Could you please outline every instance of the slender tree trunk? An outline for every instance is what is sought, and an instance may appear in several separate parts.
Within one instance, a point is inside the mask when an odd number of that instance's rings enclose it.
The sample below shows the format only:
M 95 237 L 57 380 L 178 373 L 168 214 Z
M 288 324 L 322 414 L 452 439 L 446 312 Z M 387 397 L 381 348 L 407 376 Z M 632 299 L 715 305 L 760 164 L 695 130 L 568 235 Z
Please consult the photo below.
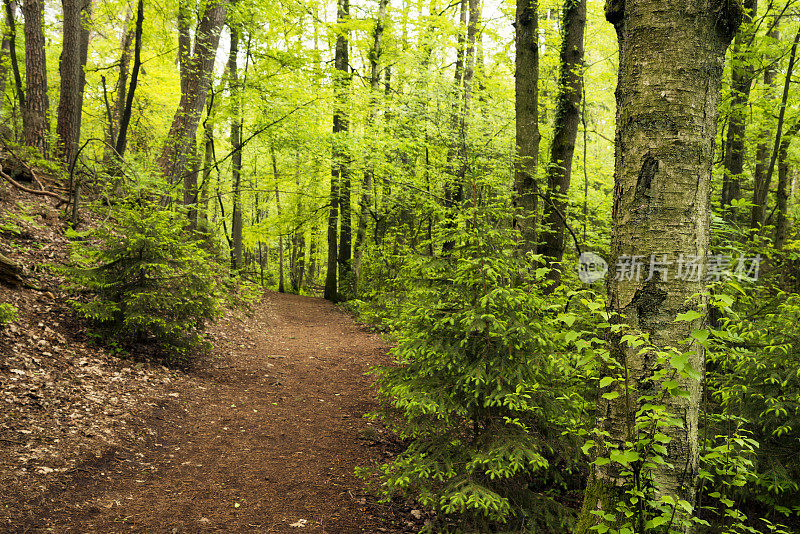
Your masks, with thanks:
M 279 235 L 279 281 L 278 290 L 281 294 L 285 292 L 284 273 L 284 247 L 283 232 L 281 228 L 281 232 Z M 274 151 L 272 155 L 273 172 L 275 180 L 276 210 L 276 214 L 280 220 L 281 212 L 280 199 L 278 185 L 278 181 L 277 162 L 274 156 Z
M 132 47 L 135 31 L 135 27 L 130 26 L 133 19 L 133 14 L 129 7 L 126 17 L 123 31 L 120 38 L 120 48 L 119 71 L 116 86 L 116 98 L 113 105 L 112 110 L 108 119 L 109 123 L 106 133 L 106 146 L 104 152 L 104 161 L 108 164 L 114 160 L 121 116 L 125 108 Z
M 723 61 L 726 49 L 741 20 L 741 7 L 735 0 L 631 0 L 607 4 L 606 16 L 616 27 L 620 51 L 617 102 L 614 206 L 610 265 L 636 258 L 677 261 L 680 256 L 694 258 L 704 266 L 709 251 L 711 174 Z M 607 311 L 622 315 L 631 332 L 645 333 L 656 351 L 679 346 L 702 321 L 676 322 L 676 315 L 694 306 L 687 302 L 704 289 L 703 277 L 679 279 L 674 266 L 668 271 L 652 269 L 648 275 L 615 278 L 609 282 Z M 656 493 L 694 503 L 698 470 L 698 428 L 701 382 L 678 375 L 674 379 L 687 396 L 669 396 L 659 402 L 681 425 L 660 429 L 671 439 L 662 464 L 651 471 Z M 643 400 L 639 397 L 661 389 L 658 385 L 639 390 L 660 366 L 655 351 L 629 347 L 617 333 L 609 336 L 609 353 L 624 370 L 624 376 L 610 386 L 619 396 L 598 399 L 596 429 L 607 434 L 606 441 L 621 446 L 637 440 L 633 423 Z M 631 483 L 628 468 L 613 462 L 593 467 L 575 534 L 587 534 L 598 521 L 597 511 L 616 516 L 616 506 Z M 693 344 L 687 362 L 702 375 L 705 369 L 703 346 Z M 692 529 L 672 527 L 687 534 Z
M 766 206 L 766 201 L 775 167 L 779 156 L 786 110 L 792 79 L 798 45 L 800 42 L 800 26 L 792 44 L 789 60 L 777 123 L 775 140 L 766 174 L 761 190 L 761 211 L 759 215 L 761 225 L 765 224 Z
M 132 114 L 133 101 L 138 83 L 138 77 L 141 66 L 141 51 L 143 27 L 144 15 L 144 0 L 138 0 L 137 9 L 137 15 L 134 33 L 134 58 L 129 89 L 126 94 L 125 106 L 121 113 L 120 119 L 119 130 L 116 146 L 116 151 L 119 158 L 124 156 L 127 146 L 127 134 Z
M 20 109 L 26 110 L 26 101 L 22 83 L 16 50 L 16 39 L 17 33 L 15 15 L 17 3 L 11 0 L 4 0 L 4 4 L 8 29 L 9 49 L 9 54 L 11 66 L 14 78 L 14 85 L 16 94 Z
M 7 23 L 2 36 L 2 44 L 0 47 L 0 97 L 4 97 L 6 93 L 6 89 L 9 71 L 11 52 L 11 37 L 12 33 L 10 27 Z M 3 100 L 0 104 L 0 115 L 2 115 L 2 111 L 6 102 Z M 9 62 L 6 62 L 5 57 L 9 57 Z
M 202 172 L 202 183 L 200 187 L 198 204 L 196 212 L 196 228 L 208 237 L 210 237 L 212 233 L 208 217 L 208 212 L 209 190 L 211 177 L 211 173 L 214 161 L 214 136 L 213 103 L 214 97 L 212 96 L 206 107 L 206 120 L 204 126 L 204 152 Z
M 733 45 L 731 57 L 731 104 L 728 129 L 725 144 L 723 167 L 723 182 L 721 204 L 729 219 L 732 215 L 729 209 L 732 201 L 741 199 L 741 180 L 744 169 L 745 143 L 749 96 L 754 75 L 754 69 L 747 57 L 752 54 L 747 43 L 751 41 L 752 31 L 752 19 L 757 10 L 757 0 L 744 0 L 744 22 L 740 32 L 736 35 Z
M 560 56 L 560 71 L 556 113 L 556 120 L 550 154 L 550 161 L 547 171 L 547 189 L 543 221 L 544 244 L 540 252 L 548 259 L 551 269 L 547 275 L 553 284 L 547 289 L 551 290 L 560 284 L 568 213 L 568 193 L 570 185 L 572 165 L 578 128 L 580 121 L 580 107 L 583 89 L 584 33 L 586 21 L 586 0 L 565 0 L 563 8 L 563 37 Z
M 515 70 L 516 157 L 514 173 L 514 188 L 515 224 L 520 234 L 520 249 L 524 252 L 536 250 L 536 227 L 538 188 L 536 180 L 539 154 L 540 136 L 538 124 L 538 80 L 539 76 L 538 25 L 538 0 L 518 0 L 516 8 L 515 34 L 516 45 Z
M 192 48 L 190 28 L 192 20 L 191 9 L 188 0 L 179 0 L 177 17 L 178 25 L 178 54 L 177 59 L 180 71 L 181 94 L 187 94 L 190 90 L 190 64 L 192 56 Z
M 307 278 L 307 284 L 313 286 L 316 282 L 317 273 L 318 251 L 317 245 L 319 238 L 319 230 L 315 223 L 312 230 L 309 251 L 308 271 Z
M 70 164 L 76 155 L 80 136 L 85 75 L 84 68 L 86 63 L 89 37 L 89 26 L 91 19 L 91 0 L 62 0 L 63 24 L 63 37 L 59 68 L 60 76 L 60 94 L 57 112 L 57 151 L 62 160 Z
M 776 195 L 776 207 L 775 232 L 774 245 L 777 250 L 781 250 L 784 246 L 786 241 L 789 224 L 788 223 L 789 192 L 787 189 L 789 185 L 789 173 L 788 150 L 793 137 L 800 131 L 800 120 L 796 120 L 792 127 L 785 133 L 781 142 L 778 154 L 778 181 Z
M 230 139 L 233 152 L 231 160 L 232 174 L 232 214 L 233 268 L 237 270 L 242 269 L 243 233 L 243 224 L 241 204 L 241 168 L 242 158 L 241 135 L 242 126 L 241 101 L 238 73 L 238 29 L 236 25 L 230 24 L 230 47 L 228 67 L 229 73 L 229 85 L 232 102 L 231 134 Z M 196 188 L 196 183 L 192 184 L 185 184 L 190 188 Z M 272 158 L 275 159 L 274 149 L 270 147 Z
M 349 87 L 350 83 L 348 40 L 345 28 L 340 28 L 335 45 L 335 63 L 334 84 L 335 98 L 332 130 L 334 135 L 332 153 L 331 192 L 331 202 L 328 229 L 328 261 L 324 297 L 332 302 L 339 299 L 339 291 L 337 285 L 337 265 L 339 282 L 345 283 L 351 267 L 350 262 L 351 258 L 350 185 L 349 157 L 347 152 L 345 137 L 349 129 L 349 120 L 347 112 Z M 349 0 L 338 0 L 337 21 L 341 25 L 349 20 Z M 339 240 L 337 234 L 339 212 L 341 212 L 341 235 Z
M 759 133 L 756 154 L 756 163 L 754 172 L 753 201 L 750 224 L 751 229 L 757 229 L 763 224 L 765 215 L 765 205 L 770 184 L 766 181 L 766 171 L 770 162 L 769 140 L 770 136 L 769 129 L 765 124 Z M 764 72 L 764 83 L 767 94 L 767 98 L 771 100 L 777 76 L 777 70 L 774 64 L 767 66 Z M 777 21 L 767 36 L 773 39 L 779 40 L 779 27 Z M 769 117 L 765 117 L 765 122 L 770 122 Z
M 368 212 L 372 203 L 372 189 L 374 181 L 374 164 L 373 159 L 377 150 L 373 150 L 369 155 L 363 177 L 361 198 L 360 199 L 356 238 L 354 248 L 353 276 L 354 280 L 354 294 L 357 295 L 360 278 L 361 264 L 366 236 Z M 373 44 L 369 55 L 370 63 L 370 107 L 367 122 L 368 131 L 373 131 L 377 117 L 380 86 L 380 65 L 382 53 L 382 42 L 387 4 L 389 0 L 379 0 L 378 10 L 373 37 Z M 372 136 L 376 136 L 380 132 L 375 132 Z
M 47 78 L 45 44 L 43 28 L 44 0 L 24 0 L 22 9 L 25 20 L 26 76 L 26 90 L 25 107 L 23 111 L 23 125 L 25 144 L 37 148 L 43 156 L 48 157 L 50 150 L 49 100 L 47 90 Z
M 201 114 L 204 107 L 213 72 L 213 67 L 221 29 L 227 9 L 227 0 L 213 0 L 207 4 L 198 26 L 195 37 L 194 51 L 188 65 L 188 74 L 185 86 L 186 90 L 181 92 L 181 99 L 173 119 L 167 139 L 158 162 L 162 172 L 171 183 L 180 183 L 186 171 L 191 171 L 190 162 L 192 147 L 195 143 L 195 136 Z

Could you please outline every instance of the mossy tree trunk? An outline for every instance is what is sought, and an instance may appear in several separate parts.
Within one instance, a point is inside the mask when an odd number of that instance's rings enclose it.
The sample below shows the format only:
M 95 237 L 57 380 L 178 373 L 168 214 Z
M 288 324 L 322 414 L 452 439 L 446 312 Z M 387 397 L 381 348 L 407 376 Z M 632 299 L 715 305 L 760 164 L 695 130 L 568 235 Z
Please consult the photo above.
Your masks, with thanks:
M 636 256 L 661 260 L 665 255 L 674 262 L 682 256 L 694 258 L 705 266 L 709 248 L 709 197 L 721 75 L 726 50 L 742 18 L 742 5 L 734 0 L 618 0 L 607 3 L 606 16 L 616 27 L 620 50 L 616 127 L 615 178 L 611 264 Z M 675 323 L 676 315 L 695 306 L 687 300 L 703 289 L 703 279 L 678 279 L 674 264 L 671 271 L 654 270 L 648 281 L 647 263 L 642 270 L 643 276 L 609 281 L 608 311 L 625 315 L 624 321 L 635 332 L 646 333 L 655 349 L 676 346 L 699 326 L 698 321 Z M 683 423 L 664 431 L 671 439 L 665 460 L 676 468 L 658 467 L 652 475 L 657 491 L 693 503 L 698 462 L 698 420 L 701 389 L 699 381 L 678 377 L 679 387 L 689 392 L 688 397 L 668 397 L 664 402 L 667 411 Z M 597 409 L 597 428 L 608 433 L 610 443 L 622 445 L 633 438 L 630 431 L 638 407 L 639 386 L 657 371 L 656 356 L 650 351 L 641 354 L 614 337 L 609 339 L 611 355 L 626 369 L 626 384 L 619 380 L 614 386 L 621 395 L 612 399 L 600 398 Z M 589 480 L 576 534 L 586 534 L 597 521 L 596 510 L 614 514 L 617 502 L 628 482 L 619 464 L 613 462 L 594 469 Z M 695 347 L 688 363 L 702 374 L 705 366 L 703 348 Z
M 538 41 L 539 36 L 538 23 L 538 0 L 518 0 L 516 8 L 515 32 L 516 48 L 515 95 L 516 138 L 517 156 L 514 172 L 515 225 L 520 234 L 520 248 L 524 251 L 536 250 L 537 187 L 536 179 L 540 138 L 538 123 L 538 88 L 539 66 Z

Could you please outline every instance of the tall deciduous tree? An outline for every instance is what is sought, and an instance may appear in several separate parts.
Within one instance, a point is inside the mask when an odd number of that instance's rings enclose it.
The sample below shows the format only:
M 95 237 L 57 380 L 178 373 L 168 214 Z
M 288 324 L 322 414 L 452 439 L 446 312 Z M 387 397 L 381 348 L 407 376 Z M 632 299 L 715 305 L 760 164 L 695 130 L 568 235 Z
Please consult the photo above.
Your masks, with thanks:
M 25 143 L 36 148 L 45 156 L 49 155 L 50 145 L 49 100 L 47 90 L 47 76 L 45 46 L 43 27 L 44 4 L 43 0 L 24 0 L 22 9 L 25 20 L 26 76 L 26 89 L 25 106 L 23 110 L 23 127 Z
M 234 24 L 230 24 L 230 45 L 228 66 L 229 76 L 229 85 L 232 104 L 231 130 L 230 141 L 233 153 L 231 159 L 232 185 L 232 225 L 231 230 L 233 246 L 232 255 L 232 267 L 236 270 L 243 268 L 243 224 L 241 200 L 241 183 L 242 149 L 241 143 L 242 131 L 242 117 L 241 100 L 238 71 L 239 33 L 238 27 Z M 271 149 L 273 160 L 275 151 Z M 196 181 L 192 185 L 196 190 Z
M 616 93 L 617 103 L 614 204 L 611 252 L 612 265 L 626 258 L 694 257 L 703 265 L 708 255 L 710 226 L 709 201 L 719 93 L 725 52 L 741 20 L 741 4 L 734 0 L 633 0 L 608 2 L 606 18 L 615 25 L 619 44 L 619 74 Z M 608 395 L 598 400 L 596 424 L 611 443 L 624 447 L 626 442 L 635 441 L 633 420 L 641 406 L 639 387 L 656 372 L 658 359 L 653 351 L 677 346 L 700 326 L 699 321 L 675 322 L 677 314 L 692 308 L 689 299 L 703 290 L 702 277 L 682 279 L 655 269 L 648 276 L 620 277 L 609 282 L 607 311 L 623 315 L 632 332 L 648 334 L 653 350 L 629 347 L 615 334 L 609 340 L 611 355 L 625 371 L 624 378 L 612 384 L 618 396 Z M 671 440 L 664 460 L 673 467 L 659 464 L 651 474 L 657 493 L 694 503 L 698 470 L 698 428 L 701 382 L 687 377 L 677 376 L 678 387 L 689 393 L 685 396 L 670 396 L 663 400 L 666 410 L 682 424 L 663 429 Z M 576 533 L 589 533 L 598 520 L 597 511 L 614 516 L 628 482 L 626 466 L 613 462 L 593 467 Z M 703 348 L 695 343 L 687 362 L 702 375 L 705 368 Z
M 382 44 L 387 4 L 389 0 L 379 0 L 378 10 L 374 27 L 372 48 L 369 53 L 370 69 L 370 93 L 369 114 L 367 120 L 368 129 L 375 127 L 378 111 L 378 100 L 380 96 L 380 64 L 382 53 Z M 363 249 L 366 237 L 368 211 L 372 202 L 372 189 L 374 181 L 374 153 L 368 159 L 364 173 L 362 184 L 362 192 L 360 202 L 356 238 L 354 245 L 354 293 L 358 293 L 358 285 Z
M 141 54 L 144 14 L 144 4 L 143 0 L 138 0 L 137 9 L 137 14 L 134 33 L 134 59 L 129 87 L 125 95 L 124 107 L 122 107 L 119 122 L 119 130 L 116 142 L 116 152 L 119 157 L 124 156 L 127 146 L 127 134 L 132 113 L 133 100 L 135 95 L 138 83 L 138 77 L 141 66 Z
M 191 172 L 196 149 L 195 135 L 204 106 L 211 80 L 213 67 L 222 27 L 227 9 L 227 0 L 212 0 L 206 4 L 195 34 L 194 50 L 186 68 L 186 80 L 182 84 L 181 99 L 173 119 L 167 139 L 158 162 L 162 172 L 173 183 L 182 179 Z
M 520 232 L 521 246 L 522 251 L 536 250 L 537 187 L 536 178 L 537 173 L 540 139 L 538 120 L 539 37 L 538 24 L 538 0 L 517 0 L 515 27 L 516 54 L 515 61 L 515 76 L 516 156 L 514 181 L 516 216 L 515 223 Z
M 547 170 L 547 189 L 543 221 L 544 244 L 540 252 L 552 263 L 548 278 L 554 282 L 551 288 L 561 282 L 561 263 L 564 252 L 564 236 L 567 225 L 568 207 L 567 194 L 570 186 L 572 165 L 578 128 L 581 116 L 580 104 L 583 92 L 584 33 L 586 22 L 586 0 L 565 0 L 563 8 L 563 37 L 560 55 L 560 70 L 556 112 L 556 119 L 550 153 L 550 160 Z
M 64 161 L 70 164 L 76 155 L 80 136 L 85 78 L 84 68 L 87 58 L 92 5 L 91 0 L 62 0 L 63 24 L 63 41 L 59 67 L 60 77 L 60 94 L 57 112 L 57 152 Z
M 338 0 L 337 9 L 337 37 L 335 48 L 334 96 L 332 165 L 331 178 L 330 210 L 328 220 L 328 257 L 324 296 L 328 300 L 338 299 L 337 266 L 340 284 L 344 282 L 342 278 L 348 274 L 350 269 L 351 248 L 350 235 L 351 230 L 350 213 L 350 165 L 345 136 L 349 129 L 349 119 L 347 111 L 350 81 L 349 62 L 349 43 L 347 31 L 344 25 L 349 19 L 349 0 Z M 341 240 L 337 234 L 340 211 L 341 211 Z

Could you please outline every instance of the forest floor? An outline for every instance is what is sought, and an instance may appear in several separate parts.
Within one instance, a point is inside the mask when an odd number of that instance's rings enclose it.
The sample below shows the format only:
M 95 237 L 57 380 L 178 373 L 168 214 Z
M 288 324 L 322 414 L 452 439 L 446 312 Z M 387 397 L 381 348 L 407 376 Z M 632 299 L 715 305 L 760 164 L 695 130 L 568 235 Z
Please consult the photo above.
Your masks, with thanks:
M 393 457 L 403 446 L 385 428 L 362 417 L 376 407 L 369 369 L 390 362 L 385 343 L 342 310 L 322 299 L 267 292 L 248 312 L 231 311 L 208 329 L 215 348 L 190 372 L 163 367 L 143 353 L 137 360 L 98 344 L 67 304 L 70 294 L 59 266 L 68 264 L 70 255 L 62 217 L 52 201 L 0 186 L 0 253 L 22 266 L 26 285 L 0 285 L 0 302 L 11 303 L 18 311 L 16 318 L 0 330 L 0 532 L 148 533 L 235 532 L 392 533 L 418 532 L 428 517 L 409 500 L 380 504 L 354 472 L 357 466 L 370 466 Z M 103 223 L 87 219 L 87 226 Z
M 216 531 L 233 532 L 397 533 L 419 531 L 425 519 L 423 513 L 403 503 L 381 504 L 365 490 L 365 483 L 354 475 L 354 469 L 391 457 L 397 445 L 383 428 L 361 417 L 376 406 L 370 378 L 364 374 L 374 365 L 388 363 L 387 348 L 379 336 L 356 324 L 350 316 L 322 299 L 268 292 L 249 315 L 231 313 L 212 327 L 215 350 L 200 368 L 171 383 L 164 399 L 148 417 L 148 438 L 131 447 L 117 447 L 50 481 L 48 490 L 33 500 L 15 504 L 23 514 L 12 519 L 13 532 L 123 532 L 172 533 Z

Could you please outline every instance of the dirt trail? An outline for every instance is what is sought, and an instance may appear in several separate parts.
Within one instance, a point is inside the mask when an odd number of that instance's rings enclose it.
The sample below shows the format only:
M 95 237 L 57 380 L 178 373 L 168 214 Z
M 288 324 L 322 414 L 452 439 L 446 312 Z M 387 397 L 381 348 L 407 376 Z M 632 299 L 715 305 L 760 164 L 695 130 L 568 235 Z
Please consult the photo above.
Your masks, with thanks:
M 146 447 L 121 450 L 84 468 L 54 491 L 38 517 L 32 519 L 27 531 L 98 533 L 127 532 L 159 533 L 210 532 L 319 533 L 398 532 L 389 522 L 389 511 L 364 494 L 363 483 L 353 475 L 354 468 L 381 458 L 383 448 L 363 438 L 376 433 L 361 415 L 374 407 L 369 378 L 363 375 L 371 366 L 387 361 L 386 348 L 379 338 L 356 325 L 350 317 L 322 299 L 268 293 L 249 319 L 226 318 L 215 327 L 216 346 L 210 366 L 181 384 L 153 418 L 154 434 Z

